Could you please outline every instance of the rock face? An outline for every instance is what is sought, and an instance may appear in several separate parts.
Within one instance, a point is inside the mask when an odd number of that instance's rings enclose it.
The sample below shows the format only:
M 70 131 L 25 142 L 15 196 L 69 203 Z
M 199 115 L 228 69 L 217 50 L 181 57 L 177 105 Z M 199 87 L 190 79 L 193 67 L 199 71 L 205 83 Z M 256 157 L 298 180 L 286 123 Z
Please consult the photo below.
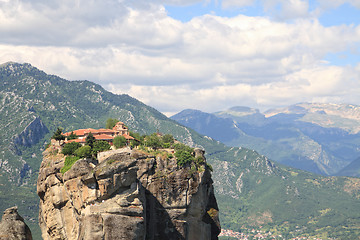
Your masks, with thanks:
M 14 207 L 4 210 L 4 214 L 0 223 L 0 240 L 32 240 L 32 237 L 31 232 L 29 228 L 25 223 L 23 218 L 19 215 L 17 211 L 17 207 Z
M 53 155 L 49 151 L 45 151 L 39 174 L 37 189 L 40 200 L 40 207 L 39 220 L 43 239 L 148 239 L 152 240 L 179 239 L 199 240 L 204 239 L 217 239 L 220 232 L 220 224 L 218 218 L 218 208 L 214 194 L 211 175 L 205 164 L 197 171 L 189 167 L 179 168 L 174 159 L 167 159 L 166 154 L 155 157 L 135 151 L 129 150 L 110 155 L 99 163 L 89 159 L 82 159 L 77 161 L 70 170 L 63 174 L 59 172 L 65 162 L 62 155 Z
M 36 117 L 19 135 L 14 138 L 14 144 L 16 145 L 20 145 L 24 146 L 29 147 L 37 143 L 49 132 L 48 128 L 47 128 L 39 117 Z

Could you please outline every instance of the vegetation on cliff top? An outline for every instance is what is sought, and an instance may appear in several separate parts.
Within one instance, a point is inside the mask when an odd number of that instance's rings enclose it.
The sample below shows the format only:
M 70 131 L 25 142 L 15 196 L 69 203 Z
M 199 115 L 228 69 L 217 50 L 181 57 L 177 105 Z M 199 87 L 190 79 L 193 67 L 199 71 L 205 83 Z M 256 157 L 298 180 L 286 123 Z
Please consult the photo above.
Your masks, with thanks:
M 129 132 L 135 139 L 128 142 L 124 137 L 120 135 L 115 137 L 113 140 L 113 145 L 116 149 L 129 145 L 132 147 L 136 147 L 141 150 L 157 155 L 163 155 L 164 151 L 158 151 L 161 149 L 168 149 L 166 157 L 170 159 L 174 157 L 172 153 L 174 153 L 178 166 L 183 167 L 190 166 L 192 171 L 201 171 L 205 170 L 203 166 L 206 163 L 205 167 L 212 171 L 213 170 L 211 165 L 207 163 L 203 157 L 199 156 L 195 158 L 194 149 L 191 147 L 179 142 L 170 134 L 165 134 L 155 133 L 148 135 L 141 135 L 135 132 Z M 67 156 L 65 158 L 64 166 L 61 170 L 61 173 L 66 173 L 76 161 L 82 158 L 96 158 L 97 153 L 109 150 L 111 149 L 111 145 L 107 141 L 96 140 L 90 132 L 86 139 L 86 143 L 83 147 L 79 142 L 70 142 L 65 144 L 62 148 L 62 153 Z M 60 141 L 66 139 L 62 132 L 61 128 L 57 128 L 53 135 L 53 139 Z M 106 123 L 106 128 L 112 128 L 119 120 L 109 118 Z M 71 134 L 72 139 L 76 139 L 75 134 Z

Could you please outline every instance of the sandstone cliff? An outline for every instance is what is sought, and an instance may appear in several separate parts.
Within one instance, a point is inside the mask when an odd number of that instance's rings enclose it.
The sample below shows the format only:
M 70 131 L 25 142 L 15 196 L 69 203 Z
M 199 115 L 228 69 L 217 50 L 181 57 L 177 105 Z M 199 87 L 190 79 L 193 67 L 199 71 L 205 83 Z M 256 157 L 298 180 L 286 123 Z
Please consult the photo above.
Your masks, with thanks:
M 14 207 L 4 210 L 4 214 L 0 223 L 0 240 L 32 240 L 32 237 L 31 232 L 29 228 L 25 223 L 23 218 L 19 215 L 17 211 L 17 207 Z
M 61 154 L 54 155 L 48 149 L 44 153 L 39 175 L 37 189 L 40 200 L 40 207 L 39 220 L 44 240 L 51 239 L 148 239 L 154 240 L 169 239 L 186 239 L 193 240 L 217 239 L 220 232 L 220 224 L 218 218 L 218 207 L 215 198 L 210 171 L 204 166 L 203 171 L 195 171 L 189 167 L 179 168 L 175 159 L 169 159 L 163 156 L 154 157 L 137 151 L 128 150 L 121 152 L 115 152 L 98 164 L 97 160 L 83 159 L 77 161 L 70 170 L 62 174 L 60 170 L 64 163 L 64 158 Z

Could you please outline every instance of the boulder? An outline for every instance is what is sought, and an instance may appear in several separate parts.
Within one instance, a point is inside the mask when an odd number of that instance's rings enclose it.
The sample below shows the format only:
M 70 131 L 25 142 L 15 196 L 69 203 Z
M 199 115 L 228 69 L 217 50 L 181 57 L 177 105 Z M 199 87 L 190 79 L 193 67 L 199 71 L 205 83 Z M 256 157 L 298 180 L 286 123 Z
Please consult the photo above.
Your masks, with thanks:
M 32 237 L 30 229 L 25 223 L 23 218 L 18 214 L 17 207 L 15 206 L 16 207 L 9 208 L 5 210 L 2 219 L 0 223 L 0 240 L 32 240 Z

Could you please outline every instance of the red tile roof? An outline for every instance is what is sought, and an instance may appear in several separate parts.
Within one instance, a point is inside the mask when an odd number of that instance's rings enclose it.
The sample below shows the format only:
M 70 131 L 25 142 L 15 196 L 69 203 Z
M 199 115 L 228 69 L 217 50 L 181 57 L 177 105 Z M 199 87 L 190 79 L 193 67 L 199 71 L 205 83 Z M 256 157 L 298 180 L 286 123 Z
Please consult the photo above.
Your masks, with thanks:
M 95 135 L 96 134 L 115 134 L 119 132 L 120 131 L 117 131 L 109 129 L 94 129 L 88 128 L 90 129 L 80 129 L 72 131 L 75 134 L 80 137 L 89 134 L 90 132 Z M 72 133 L 70 132 L 68 132 L 64 134 L 64 136 L 68 136 Z
M 98 130 L 89 128 L 87 129 L 80 129 L 72 131 L 75 134 L 78 136 L 84 136 L 84 135 L 89 133 L 91 132 L 93 133 L 97 131 Z M 68 136 L 72 133 L 70 132 L 68 132 L 63 135 Z
M 82 139 L 77 139 L 66 141 L 69 142 L 78 142 L 82 143 L 86 142 L 84 137 L 88 135 L 91 132 L 94 136 L 96 140 L 113 140 L 114 137 L 124 132 L 124 131 L 127 132 L 127 127 L 123 126 L 125 124 L 119 121 L 113 129 L 94 129 L 90 128 L 86 129 L 80 129 L 65 133 L 64 136 L 69 136 L 72 132 Z M 122 135 L 128 140 L 134 140 L 134 138 L 127 133 L 126 133 Z M 122 126 L 122 128 L 120 129 L 116 127 Z
M 99 129 L 95 131 L 100 132 L 104 132 L 111 133 L 116 132 L 114 130 L 110 129 Z
M 114 137 L 110 135 L 104 134 L 99 134 L 101 135 L 96 135 L 94 136 L 96 140 L 112 140 Z
M 130 140 L 134 140 L 134 138 L 132 136 L 125 134 L 122 135 L 126 138 L 124 139 Z
M 67 143 L 73 142 L 84 143 L 86 142 L 86 139 L 84 138 L 82 139 L 76 139 L 68 140 Z

